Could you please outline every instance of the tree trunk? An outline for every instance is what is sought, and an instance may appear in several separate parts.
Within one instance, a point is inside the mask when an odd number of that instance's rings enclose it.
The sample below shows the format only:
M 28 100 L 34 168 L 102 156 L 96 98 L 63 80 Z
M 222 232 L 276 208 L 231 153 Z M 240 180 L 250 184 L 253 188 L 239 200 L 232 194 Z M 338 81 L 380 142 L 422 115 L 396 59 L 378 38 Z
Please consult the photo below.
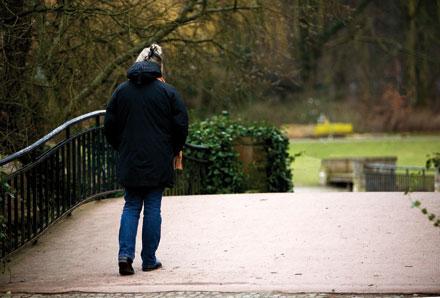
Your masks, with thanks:
M 417 0 L 410 0 L 406 3 L 408 3 L 407 11 L 409 18 L 409 30 L 407 36 L 407 48 L 409 52 L 409 55 L 407 55 L 407 95 L 410 101 L 411 105 L 415 105 L 418 99 L 417 88 L 417 78 L 416 57 L 417 45 L 416 43 L 417 35 L 415 17 L 416 10 Z

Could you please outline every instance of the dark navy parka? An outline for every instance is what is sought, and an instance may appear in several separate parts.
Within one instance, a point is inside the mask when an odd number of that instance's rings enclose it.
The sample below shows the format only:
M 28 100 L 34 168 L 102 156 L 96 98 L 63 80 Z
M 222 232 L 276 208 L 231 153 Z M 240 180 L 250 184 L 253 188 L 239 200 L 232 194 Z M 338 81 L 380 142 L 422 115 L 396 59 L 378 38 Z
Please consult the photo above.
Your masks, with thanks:
M 120 184 L 126 188 L 142 189 L 172 186 L 174 184 L 175 176 L 173 164 L 173 159 L 183 147 L 188 133 L 188 114 L 185 106 L 174 87 L 157 79 L 162 76 L 159 64 L 153 62 L 141 61 L 130 67 L 127 73 L 128 80 L 117 87 L 113 94 L 106 111 L 104 127 L 106 138 L 113 148 L 119 152 L 119 160 L 117 166 L 117 174 Z

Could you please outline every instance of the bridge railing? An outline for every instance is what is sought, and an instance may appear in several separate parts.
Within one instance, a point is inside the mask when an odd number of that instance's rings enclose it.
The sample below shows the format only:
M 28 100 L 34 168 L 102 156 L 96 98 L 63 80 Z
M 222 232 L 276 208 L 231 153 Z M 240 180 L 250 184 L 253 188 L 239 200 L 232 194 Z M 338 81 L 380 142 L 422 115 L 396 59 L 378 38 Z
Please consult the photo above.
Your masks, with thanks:
M 102 110 L 89 113 L 70 120 L 28 147 L 0 160 L 0 166 L 3 172 L 1 181 L 0 196 L 1 251 L 0 256 L 3 259 L 25 244 L 36 239 L 43 231 L 81 204 L 87 201 L 122 191 L 116 180 L 116 164 L 118 156 L 105 139 L 102 123 L 106 111 Z M 174 195 L 198 194 L 203 191 L 203 179 L 207 170 L 208 161 L 184 155 L 184 170 L 177 173 L 175 188 L 167 190 L 165 194 Z M 209 149 L 205 147 L 187 144 L 186 147 L 196 152 L 204 152 Z

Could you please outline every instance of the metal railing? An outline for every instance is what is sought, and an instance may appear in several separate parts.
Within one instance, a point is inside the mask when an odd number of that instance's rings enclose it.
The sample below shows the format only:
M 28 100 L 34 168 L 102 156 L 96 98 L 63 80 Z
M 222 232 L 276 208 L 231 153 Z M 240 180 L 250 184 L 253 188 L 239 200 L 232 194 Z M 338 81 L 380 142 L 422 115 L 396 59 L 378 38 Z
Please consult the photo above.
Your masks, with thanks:
M 166 190 L 164 195 L 183 195 L 200 194 L 204 193 L 205 186 L 203 179 L 207 176 L 209 163 L 207 156 L 209 153 L 209 147 L 190 144 L 185 144 L 183 158 L 184 170 L 176 170 L 176 182 L 174 187 Z M 196 157 L 198 156 L 202 156 L 204 158 Z
M 105 110 L 100 110 L 77 117 L 63 124 L 33 144 L 1 160 L 0 165 L 3 172 L 1 182 L 0 197 L 1 250 L 0 257 L 3 259 L 25 244 L 35 239 L 51 225 L 64 216 L 70 214 L 73 209 L 87 201 L 122 191 L 116 180 L 116 164 L 118 156 L 105 139 L 102 123 L 102 119 L 105 114 Z M 167 190 L 165 194 L 173 195 L 197 194 L 203 192 L 203 178 L 207 171 L 208 161 L 191 155 L 184 154 L 184 171 L 177 171 L 175 188 Z M 186 144 L 186 150 L 193 152 L 198 152 L 200 156 L 206 156 L 207 147 Z
M 386 164 L 369 163 L 364 166 L 364 170 L 366 191 L 386 191 L 409 192 L 413 192 L 417 191 L 424 192 L 430 192 L 434 191 L 434 181 L 435 179 L 433 170 L 428 170 L 423 167 L 419 167 L 409 166 L 405 167 Z

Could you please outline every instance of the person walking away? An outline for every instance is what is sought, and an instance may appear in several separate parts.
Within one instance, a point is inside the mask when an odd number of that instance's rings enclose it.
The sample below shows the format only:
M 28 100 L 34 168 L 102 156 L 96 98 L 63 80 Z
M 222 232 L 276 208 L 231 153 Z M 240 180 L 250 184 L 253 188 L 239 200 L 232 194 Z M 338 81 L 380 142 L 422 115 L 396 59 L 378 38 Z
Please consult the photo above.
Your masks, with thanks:
M 170 187 L 175 183 L 174 161 L 185 143 L 188 132 L 188 114 L 184 104 L 175 88 L 161 80 L 163 67 L 162 50 L 158 45 L 154 44 L 142 51 L 137 60 L 127 71 L 128 80 L 119 85 L 114 92 L 107 106 L 104 125 L 105 136 L 113 148 L 118 151 L 117 175 L 119 182 L 124 188 L 125 192 L 124 197 L 125 202 L 121 217 L 119 233 L 119 251 L 118 256 L 119 274 L 124 275 L 135 274 L 132 264 L 135 257 L 135 248 L 137 229 L 141 210 L 143 205 L 142 246 L 141 256 L 143 272 L 160 268 L 162 264 L 156 257 L 156 251 L 159 245 L 161 234 L 161 203 L 164 187 Z

